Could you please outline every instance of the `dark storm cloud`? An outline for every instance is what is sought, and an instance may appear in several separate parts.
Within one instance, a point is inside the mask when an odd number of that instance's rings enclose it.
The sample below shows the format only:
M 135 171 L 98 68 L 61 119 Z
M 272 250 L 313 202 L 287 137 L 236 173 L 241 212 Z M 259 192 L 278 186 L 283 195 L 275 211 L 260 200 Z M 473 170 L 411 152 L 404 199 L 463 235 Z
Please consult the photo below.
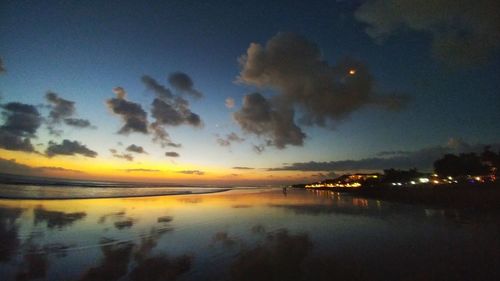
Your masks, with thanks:
M 39 112 L 34 106 L 17 102 L 13 102 L 1 105 L 2 109 L 2 116 L 5 121 L 3 125 L 0 128 L 0 148 L 10 150 L 14 150 L 30 152 L 35 152 L 34 148 L 31 142 L 31 138 L 35 137 L 35 133 L 42 123 L 42 118 Z
M 167 152 L 166 151 L 165 156 L 170 157 L 179 157 L 180 155 L 176 152 Z
M 236 142 L 240 143 L 244 141 L 245 141 L 245 139 L 240 137 L 236 133 L 232 132 L 231 133 L 226 135 L 226 137 L 222 137 L 218 134 L 216 134 L 216 139 L 217 143 L 221 146 L 229 146 L 233 143 Z
M 83 156 L 93 158 L 97 156 L 97 152 L 91 150 L 84 145 L 81 144 L 77 141 L 72 141 L 66 139 L 60 144 L 50 141 L 48 146 L 46 150 L 46 156 L 51 157 L 58 155 L 74 155 L 79 154 Z
M 176 72 L 169 75 L 168 80 L 172 87 L 182 93 L 185 93 L 190 95 L 196 98 L 200 98 L 204 95 L 202 93 L 193 88 L 193 82 L 189 75 L 186 74 L 181 72 Z
M 251 170 L 255 168 L 249 167 L 235 166 L 236 167 L 232 167 L 232 169 L 243 170 Z
M 134 145 L 136 144 L 132 144 L 130 145 L 125 149 L 128 151 L 137 153 L 142 154 L 147 154 L 147 153 L 142 146 Z
M 159 83 L 152 77 L 145 75 L 141 79 L 148 89 L 153 91 L 157 97 L 152 102 L 151 114 L 155 121 L 149 126 L 153 134 L 153 141 L 159 143 L 162 147 L 169 146 L 177 147 L 181 145 L 172 142 L 168 133 L 165 128 L 165 126 L 171 126 L 190 125 L 194 127 L 201 127 L 202 123 L 201 118 L 195 113 L 191 112 L 189 102 L 180 95 L 175 95 L 167 88 Z M 170 81 L 173 87 L 177 87 L 180 92 L 192 91 L 192 82 L 186 74 L 191 84 L 181 81 L 182 79 L 174 75 L 174 80 L 175 84 Z
M 206 174 L 202 171 L 198 170 L 182 170 L 184 171 L 180 171 L 176 172 L 179 173 L 191 175 L 198 175 L 200 176 Z
M 473 152 L 480 153 L 486 145 L 482 144 L 469 144 L 459 140 L 454 139 L 450 139 L 446 145 L 440 145 L 421 149 L 414 151 L 396 151 L 398 154 L 385 157 L 378 157 L 366 158 L 358 160 L 347 160 L 320 162 L 311 161 L 309 162 L 298 162 L 276 168 L 267 169 L 270 171 L 341 171 L 366 170 L 379 170 L 391 168 L 407 169 L 412 168 L 427 170 L 431 169 L 434 161 L 440 158 L 447 153 L 466 153 Z M 493 150 L 500 150 L 500 144 L 491 144 Z
M 375 92 L 373 79 L 366 66 L 361 62 L 347 58 L 339 61 L 337 65 L 330 65 L 324 60 L 318 47 L 313 43 L 300 36 L 290 33 L 279 33 L 267 42 L 265 46 L 255 43 L 250 44 L 246 54 L 239 58 L 241 69 L 238 81 L 242 83 L 260 88 L 275 90 L 278 94 L 271 99 L 267 99 L 259 93 L 253 93 L 244 97 L 242 109 L 232 115 L 245 132 L 271 138 L 271 144 L 281 149 L 289 145 L 301 146 L 306 136 L 301 129 L 295 122 L 295 109 L 302 114 L 299 119 L 304 125 L 332 126 L 337 122 L 346 118 L 353 112 L 368 105 L 381 107 L 392 110 L 399 109 L 405 102 L 407 98 L 395 94 L 381 95 Z
M 500 18 L 498 14 L 500 7 L 500 1 L 478 0 L 370 0 L 361 5 L 355 13 L 356 19 L 367 24 L 366 33 L 377 41 L 382 41 L 400 31 L 409 30 L 429 34 L 432 39 L 431 47 L 433 55 L 443 61 L 452 64 L 465 65 L 485 62 L 500 46 Z
M 110 99 L 106 101 L 108 107 L 112 112 L 121 117 L 124 123 L 124 124 L 117 133 L 122 134 L 127 134 L 133 132 L 137 132 L 147 134 L 148 130 L 147 131 L 148 126 L 147 115 L 140 104 L 132 102 L 126 100 L 126 94 L 125 90 L 121 87 L 117 87 L 112 90 L 118 97 Z
M 117 153 L 119 152 L 115 149 L 111 149 L 109 150 L 114 158 L 124 159 L 128 161 L 133 161 L 134 159 L 132 155 L 131 154 L 123 153 Z

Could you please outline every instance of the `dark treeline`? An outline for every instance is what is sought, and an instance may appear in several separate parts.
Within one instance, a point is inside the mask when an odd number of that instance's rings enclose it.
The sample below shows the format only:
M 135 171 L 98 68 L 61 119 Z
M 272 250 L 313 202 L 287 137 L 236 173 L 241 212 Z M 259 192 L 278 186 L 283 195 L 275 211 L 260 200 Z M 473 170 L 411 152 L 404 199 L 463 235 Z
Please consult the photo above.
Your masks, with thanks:
M 471 153 L 464 153 L 457 155 L 451 154 L 447 154 L 434 162 L 434 170 L 437 174 L 445 176 L 455 176 L 478 175 L 487 175 L 489 174 L 497 176 L 499 172 L 498 168 L 500 165 L 500 151 L 497 153 L 491 151 L 488 145 L 481 154 Z

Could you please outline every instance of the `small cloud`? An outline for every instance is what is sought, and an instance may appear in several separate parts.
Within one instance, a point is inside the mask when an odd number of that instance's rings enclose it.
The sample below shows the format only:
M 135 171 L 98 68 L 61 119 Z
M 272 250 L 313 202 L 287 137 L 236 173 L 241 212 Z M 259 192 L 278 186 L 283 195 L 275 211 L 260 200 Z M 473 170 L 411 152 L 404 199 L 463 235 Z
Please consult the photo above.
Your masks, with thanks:
M 258 154 L 259 154 L 265 151 L 265 146 L 261 144 L 262 145 L 253 145 L 253 148 L 252 146 L 253 151 L 257 153 Z
M 179 157 L 180 155 L 176 152 L 167 152 L 166 151 L 165 156 L 170 157 Z
M 229 134 L 225 136 L 227 137 L 224 138 L 217 134 L 216 135 L 216 139 L 217 143 L 221 146 L 230 146 L 232 143 L 237 142 L 241 143 L 241 142 L 245 141 L 245 139 L 240 137 L 236 133 L 232 132 Z
M 58 155 L 74 155 L 78 154 L 87 157 L 93 158 L 97 156 L 97 152 L 89 149 L 84 145 L 81 144 L 77 141 L 72 141 L 65 139 L 60 145 L 52 141 L 49 141 L 48 147 L 45 152 L 48 157 L 52 157 Z
M 251 170 L 255 168 L 250 167 L 238 166 L 234 166 L 236 167 L 232 167 L 232 169 L 241 170 Z
M 125 90 L 121 87 L 117 87 L 112 90 L 118 97 L 107 100 L 106 103 L 109 109 L 115 114 L 121 117 L 124 124 L 117 133 L 122 134 L 128 134 L 131 132 L 137 132 L 145 134 L 148 134 L 148 126 L 147 115 L 140 104 L 132 102 L 126 100 L 126 94 Z
M 117 153 L 119 152 L 115 149 L 110 149 L 110 151 L 113 157 L 127 160 L 128 161 L 133 161 L 134 159 L 132 155 L 131 154 L 123 153 Z
M 202 171 L 198 170 L 184 170 L 182 171 L 178 171 L 177 173 L 192 175 L 196 175 L 200 176 L 206 174 Z
M 72 118 L 66 118 L 65 120 L 64 118 L 64 123 L 67 125 L 79 128 L 88 128 L 93 127 L 89 121 L 84 119 Z
M 135 169 L 125 169 L 122 171 L 131 172 L 161 172 L 161 170 L 153 169 L 148 169 L 139 168 Z
M 229 109 L 230 109 L 234 108 L 235 104 L 235 100 L 231 97 L 229 97 L 225 99 L 225 106 Z
M 148 153 L 144 150 L 142 146 L 138 146 L 134 144 L 132 144 L 125 149 L 128 151 L 133 152 L 141 154 L 146 154 Z
M 181 92 L 186 93 L 196 98 L 200 98 L 204 95 L 202 93 L 193 88 L 193 82 L 191 78 L 185 73 L 179 72 L 175 72 L 171 74 L 170 74 L 168 78 L 169 83 L 171 84 L 173 88 Z

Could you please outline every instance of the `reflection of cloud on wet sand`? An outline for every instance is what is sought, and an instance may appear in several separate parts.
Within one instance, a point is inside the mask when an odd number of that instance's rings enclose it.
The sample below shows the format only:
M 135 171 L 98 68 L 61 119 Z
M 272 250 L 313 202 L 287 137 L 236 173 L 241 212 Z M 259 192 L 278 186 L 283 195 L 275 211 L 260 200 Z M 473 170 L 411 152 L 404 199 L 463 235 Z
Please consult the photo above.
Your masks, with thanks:
M 152 250 L 158 245 L 158 241 L 164 233 L 173 229 L 169 228 L 162 229 L 152 228 L 148 234 L 141 236 L 140 242 L 136 243 L 128 241 L 122 242 L 104 238 L 101 241 L 101 251 L 103 255 L 103 259 L 99 265 L 89 268 L 82 276 L 81 280 L 117 280 L 121 279 L 132 280 L 174 280 L 182 274 L 190 270 L 192 262 L 192 257 L 187 255 L 183 255 L 172 257 L 162 253 L 152 256 Z
M 20 281 L 25 280 L 40 279 L 46 277 L 49 265 L 47 254 L 42 251 L 35 245 L 31 245 L 27 252 L 24 256 L 18 272 L 16 275 L 16 280 Z
M 185 203 L 192 204 L 202 203 L 203 201 L 203 199 L 198 197 L 186 197 L 177 199 L 179 202 Z
M 0 263 L 9 261 L 18 248 L 20 243 L 18 236 L 18 230 L 19 226 L 16 224 L 16 220 L 22 213 L 24 209 L 18 208 L 11 208 L 0 206 Z
M 135 220 L 131 218 L 127 218 L 127 219 L 119 221 L 114 222 L 114 224 L 115 228 L 121 230 L 121 229 L 130 228 L 132 227 L 135 221 Z
M 230 237 L 227 232 L 221 231 L 216 233 L 215 233 L 212 239 L 212 242 L 214 245 L 219 243 L 226 247 L 231 247 L 235 245 L 237 241 L 236 239 Z
M 108 218 L 118 218 L 122 217 L 127 213 L 124 211 L 120 211 L 118 212 L 114 212 L 103 215 L 99 218 L 98 223 L 101 224 L 106 222 Z
M 48 228 L 53 229 L 51 228 L 56 228 L 60 229 L 64 227 L 72 224 L 77 221 L 86 217 L 86 213 L 84 212 L 64 213 L 66 212 L 44 210 L 43 206 L 39 206 L 34 209 L 34 224 L 37 225 L 42 222 L 46 222 Z
M 304 260 L 310 252 L 312 248 L 312 242 L 307 234 L 290 234 L 287 230 L 283 229 L 273 233 L 268 233 L 264 241 L 258 244 L 254 247 L 243 247 L 230 267 L 230 280 L 303 280 L 303 275 L 301 267 Z

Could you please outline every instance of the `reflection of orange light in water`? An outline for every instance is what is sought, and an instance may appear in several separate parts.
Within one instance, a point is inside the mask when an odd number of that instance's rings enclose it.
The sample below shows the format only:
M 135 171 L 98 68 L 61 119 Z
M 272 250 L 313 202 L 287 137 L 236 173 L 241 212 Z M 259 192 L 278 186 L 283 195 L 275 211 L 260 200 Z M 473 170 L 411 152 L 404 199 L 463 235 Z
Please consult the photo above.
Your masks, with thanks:
M 357 206 L 358 207 L 368 207 L 368 200 L 365 199 L 355 198 L 352 201 L 353 205 Z

